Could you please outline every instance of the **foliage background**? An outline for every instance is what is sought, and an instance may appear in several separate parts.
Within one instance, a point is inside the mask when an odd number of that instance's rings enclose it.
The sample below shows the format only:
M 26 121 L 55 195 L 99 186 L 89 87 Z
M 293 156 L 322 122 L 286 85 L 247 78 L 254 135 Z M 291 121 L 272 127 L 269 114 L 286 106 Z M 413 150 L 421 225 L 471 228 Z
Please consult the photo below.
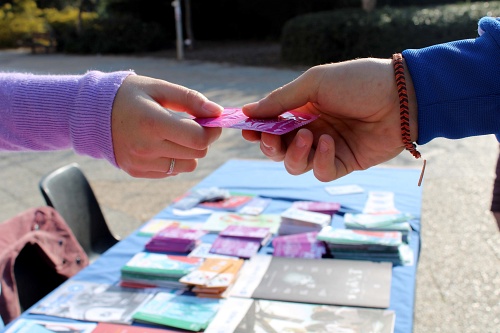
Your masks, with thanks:
M 267 41 L 280 43 L 282 60 L 289 63 L 308 65 L 365 56 L 387 56 L 395 51 L 410 47 L 419 47 L 450 40 L 475 37 L 478 19 L 484 15 L 499 16 L 499 1 L 482 2 L 478 1 L 428 0 L 378 0 L 376 10 L 367 13 L 361 9 L 361 0 L 287 0 L 285 6 L 283 0 L 219 0 L 215 1 L 197 0 L 179 0 L 182 4 L 184 24 L 190 20 L 191 24 L 184 26 L 184 38 L 193 37 L 193 42 L 212 41 L 237 41 L 244 42 Z M 175 49 L 176 37 L 174 10 L 171 1 L 157 0 L 0 0 L 0 48 L 10 48 L 29 45 L 35 33 L 44 33 L 57 42 L 57 52 L 88 54 L 130 54 Z M 191 27 L 192 35 L 185 33 Z

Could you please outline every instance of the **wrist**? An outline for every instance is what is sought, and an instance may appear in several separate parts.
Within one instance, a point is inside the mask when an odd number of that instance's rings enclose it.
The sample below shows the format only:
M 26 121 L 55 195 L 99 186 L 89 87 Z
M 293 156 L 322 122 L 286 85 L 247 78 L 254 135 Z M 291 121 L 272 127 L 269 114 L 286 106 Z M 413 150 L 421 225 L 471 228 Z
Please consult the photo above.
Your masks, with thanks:
M 405 74 L 404 60 L 400 52 L 392 55 L 392 61 L 394 68 L 395 79 L 398 93 L 400 108 L 400 120 L 402 140 L 405 148 L 407 150 L 417 159 L 421 157 L 420 152 L 416 149 L 416 145 L 412 139 L 411 129 L 415 127 L 414 123 L 410 128 L 411 119 L 415 124 L 414 118 L 415 112 L 412 112 L 412 118 L 410 117 L 409 106 L 409 99 Z M 414 93 L 412 93 L 413 97 Z
M 412 142 L 418 142 L 418 106 L 416 96 L 412 79 L 405 60 L 403 57 L 404 72 L 406 83 L 407 92 L 408 100 L 408 108 L 410 119 L 410 134 Z

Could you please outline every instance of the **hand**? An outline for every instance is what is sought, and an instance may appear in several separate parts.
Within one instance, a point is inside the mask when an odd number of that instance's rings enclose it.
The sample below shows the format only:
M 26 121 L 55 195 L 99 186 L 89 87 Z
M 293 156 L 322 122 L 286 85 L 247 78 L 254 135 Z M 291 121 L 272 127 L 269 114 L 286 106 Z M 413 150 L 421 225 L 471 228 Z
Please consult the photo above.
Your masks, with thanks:
M 266 97 L 258 102 L 243 106 L 243 111 L 247 116 L 261 118 L 274 117 L 288 110 L 292 110 L 320 115 L 318 119 L 296 131 L 280 136 L 251 131 L 243 131 L 242 136 L 249 141 L 260 141 L 261 151 L 273 161 L 283 161 L 287 171 L 294 176 L 313 170 L 315 177 L 321 181 L 331 181 L 346 175 L 355 170 L 363 170 L 391 159 L 398 155 L 404 148 L 401 132 L 399 99 L 396 86 L 392 59 L 361 59 L 338 63 L 312 67 L 295 80 L 272 92 Z M 409 100 L 412 141 L 416 141 L 417 132 L 416 105 L 412 82 L 409 73 L 405 71 L 406 82 Z
M 219 138 L 222 131 L 220 128 L 204 128 L 181 112 L 197 117 L 216 117 L 223 111 L 222 107 L 210 101 L 200 93 L 175 84 L 160 80 L 142 76 L 131 75 L 125 79 L 118 91 L 113 105 L 112 116 L 112 132 L 113 144 L 116 161 L 119 167 L 134 177 L 151 178 L 163 178 L 183 172 L 191 172 L 197 167 L 197 159 L 206 156 L 209 145 Z M 175 161 L 173 173 L 167 174 L 173 157 Z

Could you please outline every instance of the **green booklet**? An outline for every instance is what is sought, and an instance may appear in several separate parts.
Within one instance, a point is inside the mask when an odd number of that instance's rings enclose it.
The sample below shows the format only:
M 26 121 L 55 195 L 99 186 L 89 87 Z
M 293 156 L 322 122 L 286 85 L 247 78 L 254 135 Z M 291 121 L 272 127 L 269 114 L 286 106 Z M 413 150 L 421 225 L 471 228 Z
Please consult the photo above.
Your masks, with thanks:
M 271 233 L 276 234 L 281 223 L 281 216 L 278 214 L 262 214 L 254 216 L 228 212 L 213 212 L 204 223 L 201 228 L 212 233 L 218 233 L 230 226 L 241 226 L 264 227 L 269 229 Z
M 199 266 L 203 261 L 202 259 L 198 258 L 182 256 L 170 255 L 159 253 L 139 252 L 124 265 L 121 269 L 122 275 L 131 274 L 151 276 L 180 277 L 187 274 Z
M 193 331 L 200 331 L 205 329 L 212 320 L 218 311 L 222 301 L 219 299 L 203 298 L 194 296 L 170 294 L 170 293 L 159 292 L 149 301 L 137 310 L 133 315 L 133 320 L 144 322 L 153 323 Z

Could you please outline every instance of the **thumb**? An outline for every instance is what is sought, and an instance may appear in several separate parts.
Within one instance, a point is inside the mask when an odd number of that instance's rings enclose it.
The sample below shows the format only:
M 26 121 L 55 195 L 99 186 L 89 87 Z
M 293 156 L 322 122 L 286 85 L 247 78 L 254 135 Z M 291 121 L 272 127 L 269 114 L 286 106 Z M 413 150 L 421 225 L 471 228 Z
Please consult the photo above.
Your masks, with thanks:
M 293 81 L 273 91 L 264 98 L 257 102 L 247 104 L 242 107 L 242 112 L 247 116 L 251 118 L 265 118 L 277 116 L 287 111 L 290 111 L 301 107 L 310 101 L 311 92 L 308 86 L 304 84 L 305 81 L 303 75 Z
M 180 85 L 165 81 L 159 80 L 153 80 L 150 84 L 146 86 L 145 91 L 151 98 L 162 106 L 178 112 L 184 112 L 196 117 L 218 117 L 223 111 L 223 107 L 216 103 L 210 100 L 200 92 Z

